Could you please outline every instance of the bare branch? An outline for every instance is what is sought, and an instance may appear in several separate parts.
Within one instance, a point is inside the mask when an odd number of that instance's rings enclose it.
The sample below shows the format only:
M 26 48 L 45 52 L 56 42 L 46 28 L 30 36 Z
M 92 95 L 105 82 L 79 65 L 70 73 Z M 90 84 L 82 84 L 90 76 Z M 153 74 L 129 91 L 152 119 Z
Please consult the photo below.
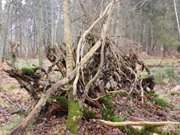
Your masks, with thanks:
M 77 84 L 79 79 L 80 73 L 80 65 L 79 67 L 80 59 L 80 51 L 82 47 L 83 42 L 84 43 L 86 35 L 87 36 L 97 23 L 99 23 L 99 21 L 103 19 L 109 11 L 110 10 L 114 3 L 114 1 L 112 1 L 112 2 L 108 4 L 103 13 L 101 14 L 100 15 L 93 23 L 84 33 L 81 37 L 78 44 L 76 55 L 76 64 L 77 72 L 76 77 L 73 84 L 73 95 L 76 95 L 77 89 Z M 97 43 L 101 44 L 102 43 L 98 43 L 101 41 L 97 41 Z
M 101 35 L 102 42 L 101 51 L 100 56 L 101 54 L 100 58 L 101 56 L 100 60 L 101 59 L 99 67 L 97 72 L 93 78 L 89 81 L 85 88 L 85 95 L 87 95 L 90 88 L 93 83 L 98 79 L 99 75 L 101 72 L 104 62 L 104 49 L 105 47 L 107 34 L 108 30 L 111 20 L 113 5 L 112 5 L 109 10 L 108 13 L 108 18 L 105 24 L 104 25 Z
M 114 122 L 102 120 L 97 120 L 100 122 L 109 126 L 115 127 L 124 126 L 153 126 L 157 127 L 169 125 L 180 125 L 180 122 L 165 121 L 156 122 L 146 121 L 132 121 L 118 122 Z

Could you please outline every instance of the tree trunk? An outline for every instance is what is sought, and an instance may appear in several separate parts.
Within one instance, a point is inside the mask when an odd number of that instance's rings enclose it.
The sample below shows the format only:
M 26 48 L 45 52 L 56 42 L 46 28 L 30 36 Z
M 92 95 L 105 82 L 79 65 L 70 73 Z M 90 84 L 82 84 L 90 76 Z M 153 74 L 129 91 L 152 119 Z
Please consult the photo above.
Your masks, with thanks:
M 37 22 L 38 36 L 38 46 L 37 44 L 38 48 L 38 52 L 39 66 L 41 67 L 43 64 L 43 33 L 42 35 L 43 31 L 43 28 L 42 30 L 43 25 L 43 21 L 42 8 L 43 8 L 42 5 L 42 0 L 40 0 L 38 1 L 38 5 L 37 9 L 38 7 L 37 11 L 38 9 L 37 13 L 38 11 L 37 15 L 39 15 L 37 17 L 38 21 Z
M 11 6 L 9 2 L 8 4 L 7 11 L 7 15 L 6 22 L 2 24 L 2 44 L 3 44 L 2 46 L 1 59 L 3 63 L 5 59 L 6 48 L 8 35 L 8 28 L 9 22 L 11 11 Z
M 2 48 L 1 49 L 2 45 L 2 0 L 0 0 L 0 52 Z M 0 55 L 1 57 L 1 53 Z
M 66 60 L 67 76 L 73 71 L 74 65 L 73 51 L 72 44 L 72 33 L 71 29 L 70 14 L 69 10 L 70 8 L 70 1 L 68 0 L 64 0 L 64 41 L 66 45 Z M 81 106 L 78 100 L 77 101 L 73 95 L 73 90 L 72 88 L 69 92 L 68 99 L 68 111 L 67 126 L 68 132 L 71 134 L 78 134 L 79 127 L 79 123 L 81 118 Z M 72 85 L 71 83 L 70 85 Z
M 178 31 L 179 37 L 180 40 L 180 28 L 179 19 L 177 11 L 176 0 L 173 0 L 174 4 L 174 8 L 176 19 Z

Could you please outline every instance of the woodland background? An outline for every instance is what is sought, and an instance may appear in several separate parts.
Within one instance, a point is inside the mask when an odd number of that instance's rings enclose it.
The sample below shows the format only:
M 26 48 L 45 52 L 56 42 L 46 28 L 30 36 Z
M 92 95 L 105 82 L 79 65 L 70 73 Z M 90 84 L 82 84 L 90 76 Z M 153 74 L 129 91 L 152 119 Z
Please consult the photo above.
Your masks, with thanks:
M 0 0 L 1 7 L 0 12 L 0 29 L 1 35 L 0 56 L 8 57 L 8 52 L 10 52 L 12 44 L 11 42 L 19 43 L 18 52 L 18 56 L 29 57 L 43 56 L 44 48 L 49 45 L 53 46 L 57 46 L 62 45 L 63 41 L 63 35 L 64 31 L 63 22 L 63 2 L 60 0 L 38 0 L 40 1 L 32 0 Z M 116 42 L 125 42 L 134 43 L 141 45 L 141 49 L 149 55 L 164 55 L 169 56 L 170 53 L 175 55 L 176 51 L 180 45 L 179 41 L 179 37 L 177 23 L 174 8 L 173 0 L 124 0 L 115 5 L 116 11 L 113 15 L 112 28 L 110 34 L 114 38 Z M 86 1 L 80 0 L 72 1 L 70 10 L 71 18 L 71 22 L 74 42 L 76 42 L 77 38 L 84 30 L 88 28 L 103 9 L 108 2 L 108 0 L 90 0 Z M 180 4 L 178 0 L 177 1 L 177 12 L 179 16 L 179 9 Z M 96 32 L 98 33 L 98 27 Z M 123 46 L 123 43 L 119 44 Z

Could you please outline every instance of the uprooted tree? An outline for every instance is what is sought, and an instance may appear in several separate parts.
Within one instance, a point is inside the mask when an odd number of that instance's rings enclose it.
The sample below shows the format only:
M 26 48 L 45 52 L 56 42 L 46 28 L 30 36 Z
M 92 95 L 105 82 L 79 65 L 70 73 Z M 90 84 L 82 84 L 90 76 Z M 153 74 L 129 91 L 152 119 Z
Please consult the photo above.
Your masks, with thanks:
M 11 135 L 20 135 L 24 133 L 27 126 L 38 116 L 50 97 L 57 96 L 66 96 L 68 104 L 67 111 L 68 111 L 67 126 L 69 134 L 78 134 L 79 125 L 82 115 L 82 111 L 84 106 L 96 105 L 96 102 L 102 97 L 114 91 L 118 92 L 122 92 L 130 95 L 134 94 L 141 97 L 142 103 L 144 102 L 144 93 L 152 90 L 154 86 L 154 80 L 145 64 L 140 60 L 133 49 L 123 49 L 114 43 L 108 35 L 108 31 L 110 27 L 111 18 L 113 10 L 113 7 L 117 1 L 115 0 L 109 3 L 105 9 L 93 23 L 81 36 L 76 47 L 72 47 L 72 40 L 69 11 L 69 0 L 64 0 L 64 36 L 65 48 L 63 45 L 55 48 L 50 47 L 46 48 L 47 59 L 52 63 L 47 69 L 42 67 L 36 67 L 29 69 L 24 68 L 20 69 L 13 68 L 6 71 L 10 76 L 16 79 L 19 83 L 31 96 L 36 104 L 26 118 L 12 131 Z M 100 34 L 93 34 L 94 27 L 99 23 L 103 24 Z M 54 74 L 59 74 L 62 79 L 58 80 L 51 77 Z M 108 123 L 106 124 L 113 125 L 112 123 Z M 142 123 L 137 123 L 141 125 Z

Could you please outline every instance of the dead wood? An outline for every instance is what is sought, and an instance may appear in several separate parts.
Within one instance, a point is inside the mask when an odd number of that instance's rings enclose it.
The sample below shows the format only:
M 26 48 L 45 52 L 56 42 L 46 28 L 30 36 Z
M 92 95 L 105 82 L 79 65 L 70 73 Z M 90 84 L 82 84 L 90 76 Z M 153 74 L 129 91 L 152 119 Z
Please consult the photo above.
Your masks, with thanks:
M 180 122 L 166 121 L 155 122 L 149 121 L 130 121 L 118 122 L 114 122 L 102 120 L 96 120 L 94 121 L 98 121 L 103 124 L 114 127 L 125 126 L 144 126 L 159 127 L 169 125 L 180 125 Z
M 33 121 L 35 117 L 37 117 L 39 113 L 42 108 L 46 103 L 49 97 L 57 91 L 59 87 L 60 87 L 68 83 L 73 80 L 73 77 L 74 79 L 76 73 L 76 69 L 74 69 L 73 72 L 72 72 L 65 78 L 57 82 L 50 87 L 40 99 L 33 109 L 23 121 L 11 132 L 11 135 L 19 135 L 19 133 L 23 133 L 24 132 L 26 127 L 27 127 L 27 125 Z M 80 63 L 80 66 L 84 66 L 92 57 L 93 55 L 99 48 L 101 45 L 99 40 L 89 51 L 82 59 Z
M 103 13 L 99 15 L 99 16 L 93 23 L 84 33 L 81 37 L 78 43 L 76 55 L 76 65 L 77 71 L 75 79 L 73 83 L 73 95 L 75 95 L 76 97 L 77 93 L 77 86 L 80 75 L 80 65 L 79 67 L 80 61 L 80 54 L 81 50 L 83 47 L 84 44 L 85 46 L 85 41 L 86 37 L 91 31 L 98 22 L 99 24 L 99 21 L 103 19 L 107 14 L 109 18 L 110 17 L 111 17 L 112 8 L 114 4 L 115 1 L 112 1 L 112 2 L 108 4 L 108 5 L 105 9 Z M 103 44 L 105 42 L 106 34 L 108 27 L 109 27 L 110 19 L 108 18 L 105 25 L 102 26 L 104 26 L 102 30 L 102 33 L 103 37 L 101 37 L 101 40 L 103 40 Z
M 51 63 L 47 70 L 42 68 L 36 71 L 32 74 L 25 74 L 20 70 L 14 69 L 6 71 L 9 75 L 17 80 L 23 88 L 25 88 L 29 93 L 37 101 L 37 103 L 27 117 L 20 123 L 18 127 L 11 132 L 11 135 L 17 135 L 23 133 L 28 124 L 35 120 L 38 115 L 50 96 L 55 94 L 59 96 L 64 92 L 65 94 L 68 90 L 64 90 L 64 86 L 74 80 L 73 86 L 74 94 L 80 100 L 84 103 L 88 103 L 92 104 L 97 107 L 95 100 L 97 100 L 104 96 L 114 92 L 114 90 L 121 92 L 122 88 L 124 93 L 134 94 L 138 96 L 143 94 L 141 93 L 150 91 L 148 90 L 153 90 L 154 84 L 154 78 L 150 74 L 150 72 L 143 62 L 139 60 L 139 59 L 135 52 L 131 50 L 124 53 L 107 35 L 108 29 L 110 22 L 110 16 L 113 4 L 115 4 L 112 1 L 106 8 L 105 10 L 82 36 L 80 39 L 76 49 L 74 51 L 76 63 L 75 69 L 66 76 L 66 53 L 65 49 L 61 48 L 60 49 L 47 47 L 46 52 L 47 58 Z M 90 33 L 94 26 L 101 20 L 107 16 L 107 21 L 103 24 L 103 28 L 101 34 L 97 37 Z M 56 67 L 61 74 L 63 79 L 55 82 L 50 79 L 49 76 L 55 69 Z M 145 72 L 146 76 L 144 76 L 140 74 Z M 82 48 L 86 45 L 86 49 Z
M 98 88 L 102 96 L 106 94 L 105 90 L 108 90 L 110 92 L 115 89 L 123 89 L 127 91 L 131 89 L 138 95 L 141 87 L 146 91 L 147 88 L 152 89 L 150 88 L 148 83 L 154 83 L 152 79 L 149 81 L 145 78 L 136 77 L 138 72 L 136 68 L 137 65 L 139 65 L 138 61 L 138 57 L 132 57 L 130 54 L 122 55 L 121 51 L 116 48 L 116 45 L 112 44 L 111 40 L 106 38 L 105 42 L 104 55 L 104 62 L 102 63 L 106 63 L 101 67 L 101 73 L 98 77 L 98 78 L 94 83 L 94 85 L 90 87 L 90 92 L 86 95 L 89 97 L 88 100 L 92 98 L 97 99 L 99 99 L 98 98 L 96 91 L 94 90 Z M 42 108 L 46 103 L 47 99 L 57 91 L 62 88 L 63 85 L 67 84 L 74 79 L 75 76 L 77 71 L 77 68 L 72 71 L 69 76 L 55 83 L 48 84 L 50 85 L 50 86 L 40 98 L 40 99 L 28 116 L 23 120 L 20 124 L 12 133 L 12 135 L 17 135 L 20 131 L 24 131 L 28 124 L 32 122 L 38 115 Z M 98 40 L 88 51 L 86 55 L 82 58 L 79 65 L 83 68 L 83 72 L 86 77 L 84 81 L 85 84 L 95 76 L 98 70 L 98 66 L 101 60 L 100 58 L 102 50 L 100 48 L 102 44 L 101 40 Z M 79 80 L 78 82 L 78 93 L 79 98 L 84 95 L 85 86 L 82 82 L 81 85 Z M 29 76 L 27 77 L 21 76 L 21 80 L 23 80 L 27 82 L 29 81 L 33 81 L 34 78 L 38 78 L 39 77 L 34 77 L 30 78 Z M 13 76 L 19 80 L 17 77 L 19 74 L 13 72 Z M 82 77 L 80 75 L 80 79 L 83 83 Z M 144 83 L 140 84 L 140 80 L 142 83 L 144 79 Z M 146 71 L 147 70 L 140 69 L 144 71 L 145 73 Z M 45 88 L 45 85 L 42 86 Z M 12 71 L 8 73 L 12 73 Z

